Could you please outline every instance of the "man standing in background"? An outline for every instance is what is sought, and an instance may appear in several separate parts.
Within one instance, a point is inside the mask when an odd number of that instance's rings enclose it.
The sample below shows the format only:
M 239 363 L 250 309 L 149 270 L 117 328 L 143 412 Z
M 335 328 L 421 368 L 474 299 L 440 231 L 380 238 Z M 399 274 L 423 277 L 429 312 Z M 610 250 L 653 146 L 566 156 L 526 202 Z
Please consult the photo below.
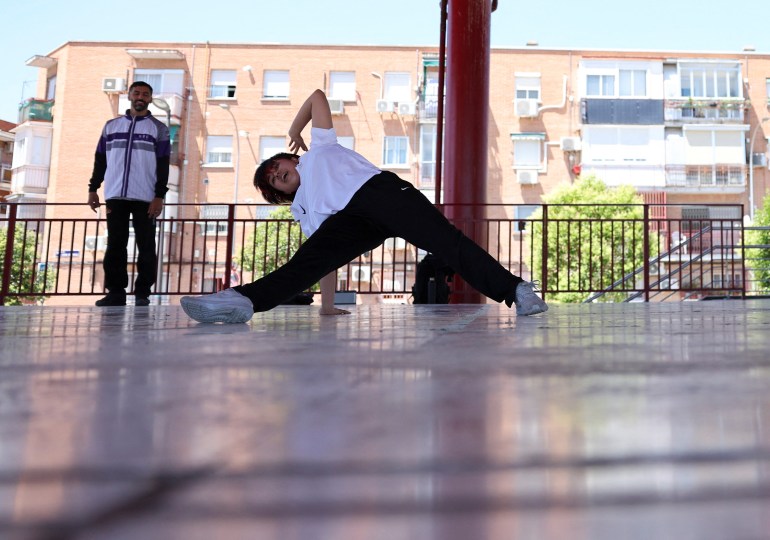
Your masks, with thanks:
M 131 107 L 126 114 L 106 122 L 97 147 L 93 171 L 89 184 L 88 204 L 95 213 L 101 204 L 97 192 L 103 181 L 107 223 L 107 248 L 103 263 L 107 295 L 96 302 L 96 306 L 125 306 L 128 283 L 127 254 L 130 220 L 132 222 L 138 249 L 137 278 L 134 285 L 135 306 L 148 306 L 151 288 L 156 279 L 156 265 L 155 220 L 161 213 L 169 175 L 170 140 L 168 127 L 151 115 L 148 108 L 152 100 L 152 86 L 137 80 L 129 87 L 128 96 Z

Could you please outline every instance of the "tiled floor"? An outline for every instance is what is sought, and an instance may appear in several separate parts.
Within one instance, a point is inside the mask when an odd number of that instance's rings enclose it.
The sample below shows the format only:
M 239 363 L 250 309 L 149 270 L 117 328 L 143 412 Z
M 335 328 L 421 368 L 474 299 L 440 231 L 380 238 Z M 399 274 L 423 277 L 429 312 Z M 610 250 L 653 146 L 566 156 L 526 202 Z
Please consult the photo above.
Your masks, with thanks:
M 125 539 L 534 540 L 756 540 L 770 536 L 770 300 L 555 306 L 542 317 L 518 318 L 503 306 L 358 306 L 350 316 L 319 318 L 315 307 L 281 307 L 242 325 L 200 325 L 188 320 L 178 306 L 141 308 L 41 307 L 0 308 L 0 539 Z

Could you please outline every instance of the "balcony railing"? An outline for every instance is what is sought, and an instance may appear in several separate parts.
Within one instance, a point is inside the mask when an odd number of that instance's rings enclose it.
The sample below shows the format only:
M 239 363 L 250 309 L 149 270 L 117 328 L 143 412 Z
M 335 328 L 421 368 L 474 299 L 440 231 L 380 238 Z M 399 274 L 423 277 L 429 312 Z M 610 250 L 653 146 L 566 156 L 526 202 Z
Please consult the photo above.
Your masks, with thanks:
M 738 187 L 745 186 L 745 181 L 747 169 L 746 165 L 726 164 L 715 164 L 711 165 L 666 165 L 666 185 L 670 187 L 688 187 L 697 188 L 720 187 Z
M 20 124 L 29 121 L 42 121 L 51 122 L 53 119 L 52 108 L 53 110 L 54 100 L 43 100 L 29 99 L 21 104 L 19 108 L 19 114 L 18 118 Z
M 438 96 L 434 95 L 426 95 L 421 97 L 418 104 L 419 110 L 419 120 L 424 121 L 437 120 L 438 110 Z
M 679 123 L 742 123 L 744 119 L 744 110 L 748 105 L 744 99 L 728 98 L 707 98 L 691 99 L 683 98 L 666 100 L 664 104 L 664 117 L 666 122 Z
M 731 295 L 766 294 L 743 259 L 759 261 L 767 251 L 755 250 L 751 255 L 743 244 L 744 230 L 741 205 L 713 205 L 705 214 L 722 218 L 685 219 L 680 205 L 612 205 L 602 209 L 602 218 L 580 218 L 570 209 L 579 205 L 543 205 L 538 214 L 525 219 L 514 219 L 515 205 L 486 205 L 486 217 L 459 221 L 454 224 L 485 247 L 508 270 L 528 280 L 539 279 L 546 296 L 571 294 L 574 302 L 587 299 L 593 293 L 602 293 L 602 301 L 629 299 L 633 294 L 649 301 L 671 295 L 675 298 Z M 153 292 L 166 300 L 177 295 L 209 293 L 235 284 L 252 282 L 289 259 L 304 240 L 298 226 L 292 219 L 256 218 L 269 212 L 254 212 L 254 206 L 231 204 L 191 209 L 181 205 L 167 205 L 166 215 L 207 216 L 198 218 L 167 217 L 158 220 L 157 247 L 159 258 L 158 279 Z M 31 302 L 54 296 L 103 295 L 102 263 L 106 246 L 106 225 L 103 217 L 48 218 L 54 207 L 71 207 L 73 215 L 84 205 L 7 203 L 7 212 L 0 217 L 0 294 L 0 305 L 11 300 Z M 415 278 L 416 264 L 426 253 L 401 239 L 391 239 L 339 269 L 339 288 L 407 303 Z M 134 282 L 136 257 L 134 243 L 129 243 L 130 284 Z M 21 210 L 26 206 L 42 207 L 40 211 Z

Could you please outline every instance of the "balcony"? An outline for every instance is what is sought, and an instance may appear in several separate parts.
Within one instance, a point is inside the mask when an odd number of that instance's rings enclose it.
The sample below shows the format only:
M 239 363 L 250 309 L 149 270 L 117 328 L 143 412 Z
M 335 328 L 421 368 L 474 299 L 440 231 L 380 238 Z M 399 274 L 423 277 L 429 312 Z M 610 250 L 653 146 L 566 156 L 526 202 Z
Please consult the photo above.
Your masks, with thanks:
M 663 123 L 663 101 L 658 99 L 620 99 L 598 98 L 582 98 L 581 103 L 581 121 L 585 124 L 626 125 L 657 125 Z
M 18 122 L 21 124 L 28 121 L 40 121 L 51 122 L 53 119 L 52 111 L 54 103 L 54 100 L 44 100 L 28 99 L 20 105 L 19 110 Z
M 438 95 L 422 95 L 418 104 L 419 108 L 418 116 L 420 121 L 434 122 L 437 120 L 438 106 Z
M 738 124 L 744 122 L 744 111 L 748 106 L 748 101 L 741 98 L 716 98 L 686 99 L 678 99 L 666 100 L 664 114 L 666 123 L 670 125 L 677 125 L 697 123 L 713 124 L 717 123 Z
M 11 192 L 19 194 L 25 194 L 29 193 L 46 194 L 49 181 L 49 166 L 33 165 L 27 164 L 21 166 L 14 170 L 11 182 Z
M 666 165 L 666 187 L 693 188 L 697 190 L 704 188 L 717 188 L 721 191 L 727 191 L 739 192 L 744 190 L 747 167 L 743 165 L 729 164 L 716 164 L 712 165 Z

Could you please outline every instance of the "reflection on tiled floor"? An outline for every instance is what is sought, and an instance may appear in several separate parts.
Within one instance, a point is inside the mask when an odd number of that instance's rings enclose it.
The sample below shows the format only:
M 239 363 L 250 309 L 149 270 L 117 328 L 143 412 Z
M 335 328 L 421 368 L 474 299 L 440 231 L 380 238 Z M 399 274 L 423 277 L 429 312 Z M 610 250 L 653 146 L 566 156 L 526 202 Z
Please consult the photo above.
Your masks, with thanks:
M 320 318 L 315 307 L 282 307 L 242 325 L 199 325 L 189 320 L 177 306 L 141 308 L 39 307 L 0 308 L 0 539 L 184 539 L 475 540 L 480 539 L 555 540 L 757 540 L 770 535 L 770 300 L 555 306 L 543 316 L 520 319 L 503 306 L 357 306 L 349 316 Z

